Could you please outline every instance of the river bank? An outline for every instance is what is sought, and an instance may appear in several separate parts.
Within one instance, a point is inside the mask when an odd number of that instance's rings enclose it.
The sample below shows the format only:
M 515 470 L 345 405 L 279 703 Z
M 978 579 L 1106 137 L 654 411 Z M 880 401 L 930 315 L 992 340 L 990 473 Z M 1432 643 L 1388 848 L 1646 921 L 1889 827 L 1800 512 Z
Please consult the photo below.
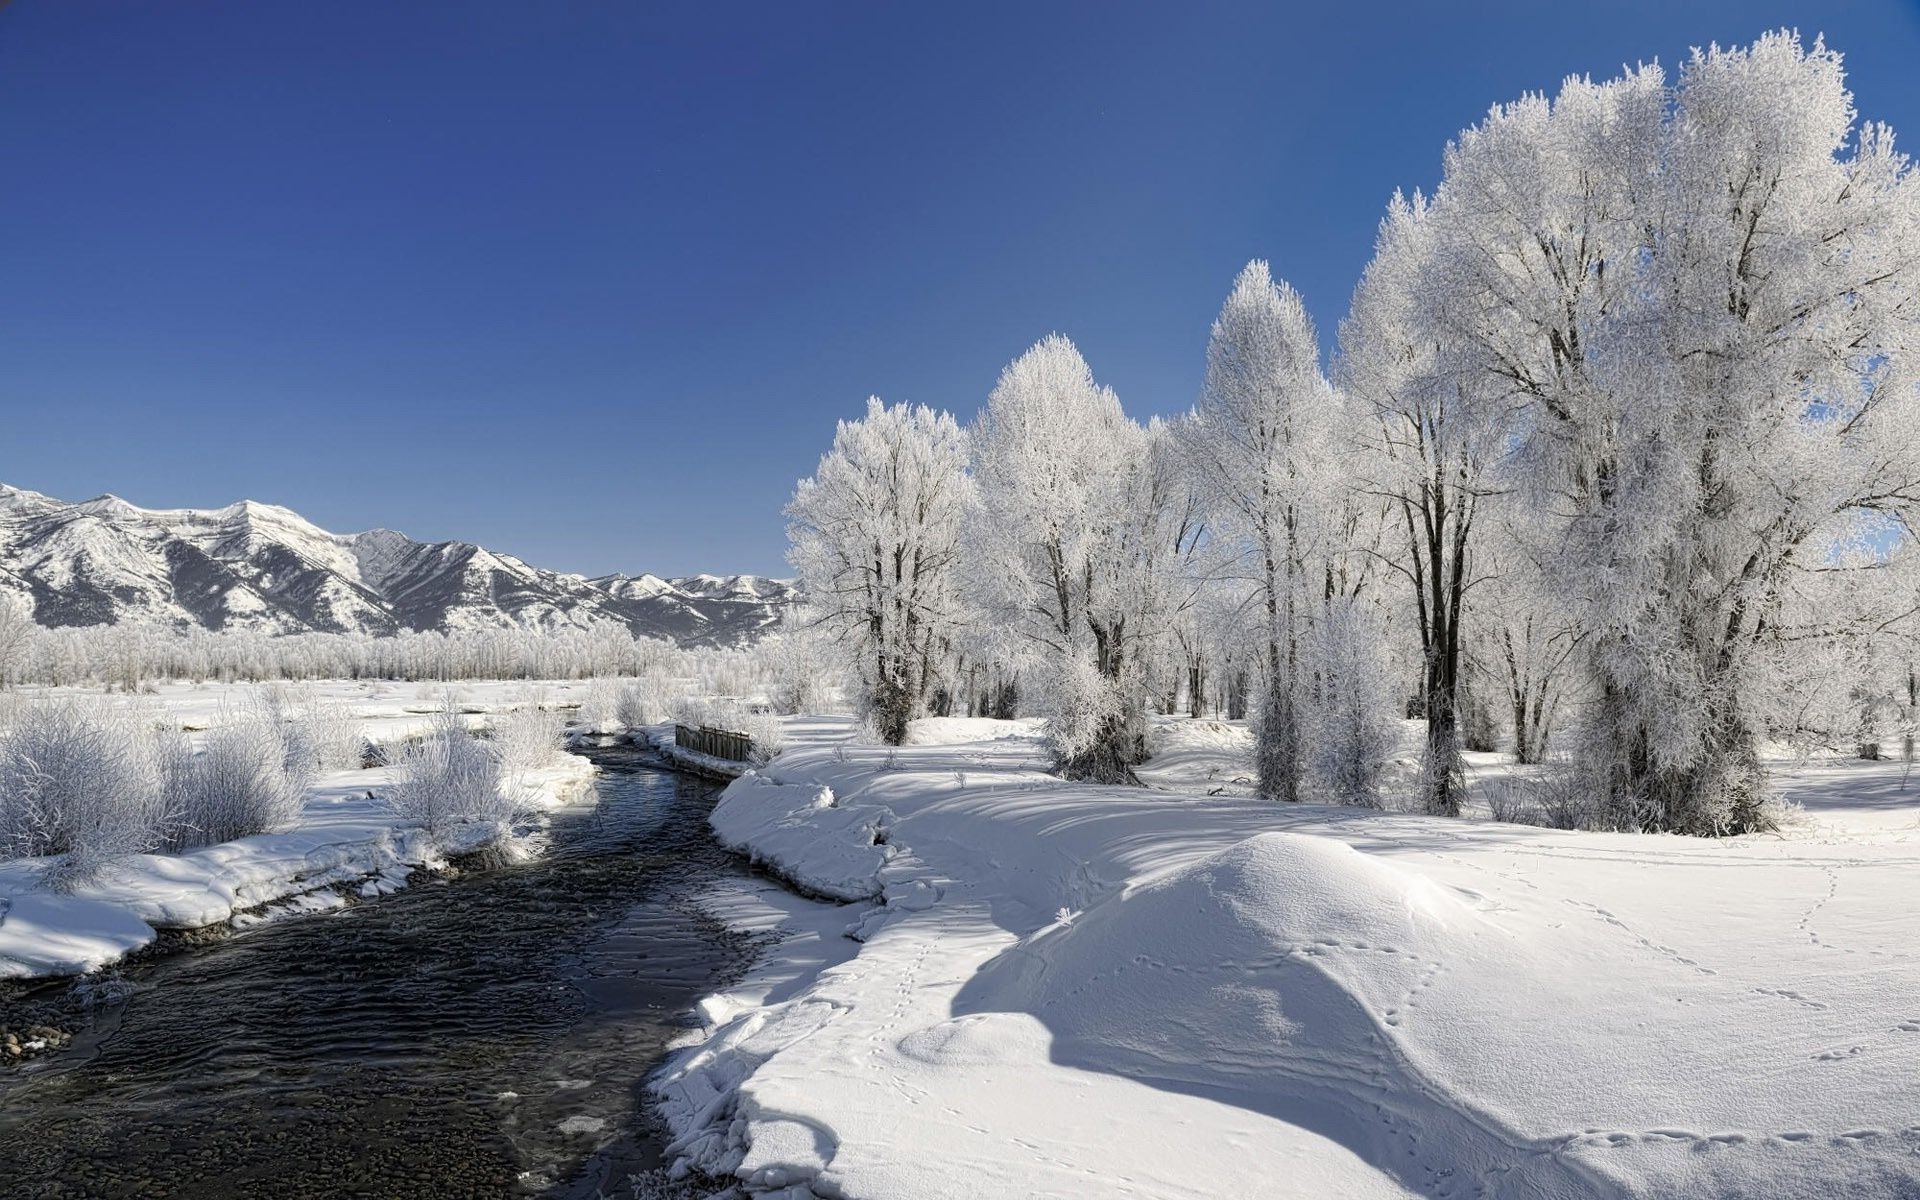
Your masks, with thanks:
M 1898 764 L 1779 761 L 1774 783 L 1801 811 L 1784 836 L 1716 840 L 1580 833 L 1209 794 L 1236 764 L 1185 762 L 1193 793 L 1067 784 L 1052 774 L 1034 730 L 1007 723 L 940 721 L 918 725 L 905 748 L 802 743 L 725 791 L 710 820 L 718 836 L 810 891 L 865 903 L 811 911 L 738 987 L 702 1002 L 707 1023 L 653 1081 L 681 1169 L 733 1180 L 746 1193 L 786 1197 L 1263 1196 L 1701 1196 L 1845 1194 L 1893 1199 L 1920 1191 L 1920 1121 L 1910 1090 L 1920 1059 L 1915 933 L 1917 811 Z
M 65 1006 L 75 1034 L 72 1049 L 0 1075 L 0 1181 L 9 1196 L 97 1195 L 331 1197 L 358 1191 L 392 1197 L 623 1194 L 630 1177 L 659 1180 L 658 1195 L 679 1195 L 664 1179 L 664 1143 L 641 1101 L 640 1082 L 667 1044 L 688 1031 L 699 999 L 738 980 L 756 942 L 706 912 L 704 897 L 762 886 L 705 834 L 711 785 L 654 769 L 619 747 L 586 750 L 601 766 L 591 791 L 553 809 L 538 857 L 469 860 L 455 876 L 426 878 L 389 897 L 127 960 L 84 985 L 102 989 L 90 1011 L 76 1008 L 71 988 L 50 979 L 35 986 Z
M 49 860 L 25 859 L 0 863 L 0 979 L 82 975 L 98 970 L 152 943 L 161 931 L 196 930 L 231 922 L 246 923 L 291 910 L 322 911 L 344 904 L 343 889 L 370 897 L 403 888 L 415 870 L 443 870 L 449 859 L 498 842 L 511 853 L 529 850 L 541 827 L 537 818 L 509 829 L 473 824 L 432 834 L 408 824 L 379 797 L 390 781 L 390 769 L 377 767 L 324 775 L 309 792 L 301 821 L 286 831 L 243 838 L 178 854 L 139 854 L 108 864 L 96 877 L 61 893 L 42 886 Z M 564 805 L 590 785 L 595 768 L 584 758 L 569 754 L 556 766 L 529 773 L 519 782 L 524 806 L 535 814 Z

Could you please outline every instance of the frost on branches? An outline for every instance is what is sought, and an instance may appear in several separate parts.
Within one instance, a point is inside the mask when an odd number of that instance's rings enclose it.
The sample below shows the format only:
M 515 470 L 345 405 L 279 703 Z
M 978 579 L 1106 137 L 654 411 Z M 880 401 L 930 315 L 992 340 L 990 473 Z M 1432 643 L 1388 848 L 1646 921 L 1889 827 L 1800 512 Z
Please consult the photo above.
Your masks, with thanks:
M 1358 550 L 1371 549 L 1366 511 L 1377 503 L 1353 492 L 1340 470 L 1354 413 L 1321 373 L 1318 337 L 1297 292 L 1271 278 L 1267 263 L 1255 261 L 1243 270 L 1212 328 L 1203 396 L 1182 429 L 1184 452 L 1205 513 L 1213 577 L 1235 583 L 1247 599 L 1261 679 L 1256 724 L 1256 774 L 1261 795 L 1290 802 L 1301 798 L 1303 782 L 1344 798 L 1367 797 L 1384 758 L 1382 727 L 1394 706 L 1385 696 L 1378 646 L 1356 640 L 1376 633 L 1359 604 L 1370 571 Z
M 801 482 L 788 508 L 791 563 L 820 625 L 850 649 L 866 712 L 880 738 L 899 745 L 910 720 L 921 714 L 960 624 L 957 553 L 972 486 L 966 472 L 969 441 L 952 417 L 923 406 L 887 405 L 872 397 L 863 420 L 840 422 L 833 445 L 812 477 Z
M 1794 705 L 1810 654 L 1896 614 L 1858 612 L 1847 575 L 1884 566 L 1920 495 L 1914 362 L 1917 219 L 1914 178 L 1883 125 L 1857 130 L 1837 55 L 1782 32 L 1744 49 L 1698 51 L 1671 88 L 1657 67 L 1500 107 L 1448 150 L 1444 180 L 1431 200 L 1395 206 L 1353 320 L 1374 304 L 1392 315 L 1355 328 L 1347 354 L 1353 380 L 1385 406 L 1457 404 L 1467 431 L 1496 430 L 1498 482 L 1547 519 L 1529 553 L 1541 563 L 1544 585 L 1570 601 L 1595 691 L 1579 748 L 1602 807 L 1620 827 L 1718 833 L 1764 828 L 1770 821 L 1757 744 Z M 1458 464 L 1455 510 L 1479 493 L 1481 461 L 1434 455 L 1432 465 Z M 1458 561 L 1469 561 L 1472 532 L 1461 520 Z
M 1173 512 L 1171 449 L 1165 427 L 1146 428 L 1126 417 L 1113 390 L 1097 384 L 1088 365 L 1069 339 L 1052 334 L 1005 367 L 975 430 L 974 478 L 979 490 L 978 511 L 971 525 L 972 570 L 984 624 L 1020 671 L 1048 724 L 1055 749 L 1071 777 L 1113 782 L 1131 780 L 1131 768 L 1144 758 L 1144 707 L 1151 645 L 1167 636 L 1182 595 L 1170 569 L 1187 538 L 1165 519 Z

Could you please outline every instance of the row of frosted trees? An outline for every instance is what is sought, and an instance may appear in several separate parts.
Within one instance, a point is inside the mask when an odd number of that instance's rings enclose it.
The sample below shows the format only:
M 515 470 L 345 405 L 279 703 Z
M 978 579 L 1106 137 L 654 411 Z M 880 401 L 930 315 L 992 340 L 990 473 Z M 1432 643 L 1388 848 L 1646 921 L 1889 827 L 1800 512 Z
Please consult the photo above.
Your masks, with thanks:
M 134 623 L 60 628 L 39 628 L 22 604 L 0 595 L 0 687 L 102 685 L 134 690 L 146 683 L 165 680 L 241 682 L 331 679 L 378 679 L 435 682 L 488 679 L 573 680 L 601 677 L 666 675 L 692 679 L 703 693 L 733 695 L 766 686 L 766 677 L 803 647 L 783 646 L 779 635 L 754 648 L 683 648 L 609 621 L 568 629 L 497 628 L 455 632 L 406 632 L 381 638 L 339 633 L 272 634 L 251 630 L 187 631 Z
M 1375 802 L 1400 719 L 1425 718 L 1416 800 L 1426 812 L 1457 814 L 1464 796 L 1462 749 L 1497 725 L 1523 763 L 1559 747 L 1559 784 L 1579 789 L 1584 824 L 1716 834 L 1764 828 L 1771 819 L 1760 752 L 1769 738 L 1850 741 L 1908 685 L 1914 588 L 1908 523 L 1920 492 L 1920 403 L 1914 373 L 1920 318 L 1920 212 L 1914 176 L 1883 125 L 1857 125 L 1837 54 L 1782 32 L 1743 49 L 1698 51 L 1671 82 L 1656 66 L 1498 107 L 1449 147 L 1435 193 L 1393 199 L 1332 354 L 1331 379 L 1301 298 L 1257 261 L 1242 273 L 1213 325 L 1200 400 L 1176 420 L 1133 421 L 1066 338 L 1049 336 L 1008 366 L 972 424 L 924 408 L 879 403 L 849 423 L 789 505 L 791 558 L 823 629 L 838 639 L 879 735 L 897 741 L 914 715 L 953 708 L 960 694 L 1044 716 L 1065 770 L 1087 780 L 1124 781 L 1143 756 L 1146 711 L 1252 694 L 1261 793 Z

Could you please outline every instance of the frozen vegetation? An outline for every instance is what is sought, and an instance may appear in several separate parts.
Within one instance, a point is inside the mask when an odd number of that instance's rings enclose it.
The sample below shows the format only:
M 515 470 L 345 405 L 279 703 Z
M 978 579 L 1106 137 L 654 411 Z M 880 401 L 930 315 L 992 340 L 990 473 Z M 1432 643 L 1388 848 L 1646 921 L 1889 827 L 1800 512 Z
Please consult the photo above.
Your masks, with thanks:
M 1434 193 L 1393 198 L 1329 359 L 1299 294 L 1255 260 L 1236 278 L 1211 328 L 1199 401 L 1174 419 L 1136 422 L 1068 338 L 1050 334 L 1006 366 L 975 420 L 876 399 L 835 438 L 788 508 L 791 556 L 815 631 L 834 640 L 869 728 L 896 744 L 916 715 L 1042 716 L 1054 760 L 1069 778 L 1124 784 L 1148 757 L 1147 718 L 1156 712 L 1250 716 L 1256 730 L 1253 780 L 1261 797 L 1462 811 L 1468 754 L 1506 746 L 1535 771 L 1515 778 L 1509 811 L 1594 829 L 1724 835 L 1772 829 L 1782 816 L 1761 757 L 1774 741 L 1811 751 L 1911 744 L 1920 707 L 1912 520 L 1919 502 L 1920 184 L 1884 126 L 1858 122 L 1837 53 L 1782 31 L 1742 48 L 1701 50 L 1673 75 L 1654 65 L 1498 106 L 1448 147 Z M 1399 721 L 1422 719 L 1425 741 L 1413 779 L 1387 778 Z
M 254 920 L 279 909 L 307 910 L 339 905 L 350 892 L 371 897 L 403 885 L 412 870 L 504 838 L 512 849 L 538 827 L 526 818 L 572 797 L 591 777 L 591 766 L 562 749 L 563 716 L 553 705 L 578 702 L 575 684 L 545 688 L 479 683 L 456 695 L 369 684 L 331 684 L 292 692 L 243 686 L 170 687 L 127 699 L 94 694 L 6 697 L 0 718 L 0 978 L 93 971 L 152 941 L 157 931 Z

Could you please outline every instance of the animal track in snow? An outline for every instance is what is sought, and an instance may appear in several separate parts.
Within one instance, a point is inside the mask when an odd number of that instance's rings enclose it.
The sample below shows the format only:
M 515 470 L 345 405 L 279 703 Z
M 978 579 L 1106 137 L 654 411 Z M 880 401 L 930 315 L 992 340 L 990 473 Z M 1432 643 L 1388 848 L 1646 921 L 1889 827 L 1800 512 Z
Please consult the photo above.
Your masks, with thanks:
M 1840 1061 L 1860 1055 L 1865 1051 L 1866 1047 L 1857 1044 L 1846 1047 L 1830 1049 L 1811 1056 L 1815 1061 Z
M 1565 903 L 1588 912 L 1605 922 L 1621 930 L 1645 948 L 1703 975 L 1716 976 L 1718 972 L 1684 955 L 1674 948 L 1654 941 L 1641 934 L 1611 912 L 1590 902 L 1568 898 Z
M 1749 990 L 1756 994 L 1784 999 L 1810 1009 L 1825 1010 L 1830 1006 L 1822 1002 L 1809 999 L 1802 994 L 1792 990 L 1761 987 L 1754 987 Z

